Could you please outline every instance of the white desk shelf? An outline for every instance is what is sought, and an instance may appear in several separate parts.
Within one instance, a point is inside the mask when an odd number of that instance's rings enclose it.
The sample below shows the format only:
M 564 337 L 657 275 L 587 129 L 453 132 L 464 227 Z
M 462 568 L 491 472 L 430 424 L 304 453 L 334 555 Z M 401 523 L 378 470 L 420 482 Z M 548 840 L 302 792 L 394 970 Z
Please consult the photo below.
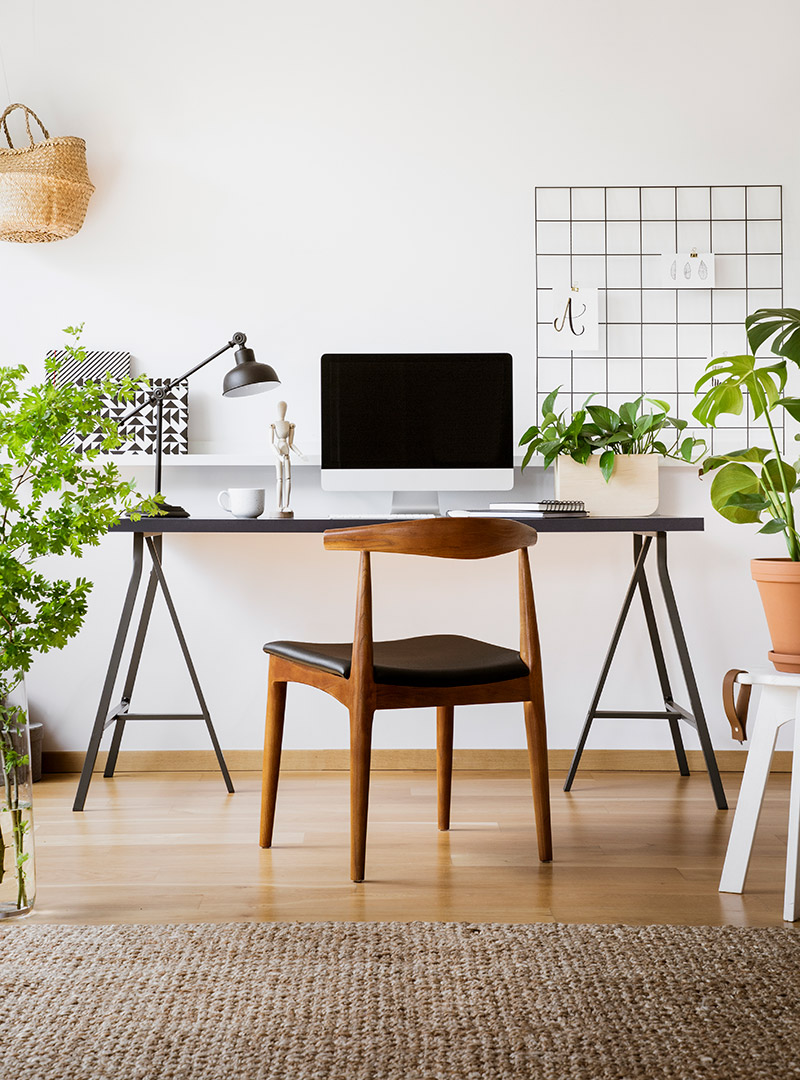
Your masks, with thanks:
M 236 454 L 208 454 L 191 453 L 179 455 L 173 454 L 162 456 L 162 468 L 178 467 L 189 468 L 220 467 L 226 468 L 233 467 L 262 468 L 276 466 L 276 455 Z M 119 467 L 152 467 L 155 463 L 155 454 L 125 453 L 117 455 L 107 455 L 108 460 L 113 460 Z M 302 459 L 292 456 L 292 467 L 319 466 L 320 462 L 319 455 L 307 455 Z

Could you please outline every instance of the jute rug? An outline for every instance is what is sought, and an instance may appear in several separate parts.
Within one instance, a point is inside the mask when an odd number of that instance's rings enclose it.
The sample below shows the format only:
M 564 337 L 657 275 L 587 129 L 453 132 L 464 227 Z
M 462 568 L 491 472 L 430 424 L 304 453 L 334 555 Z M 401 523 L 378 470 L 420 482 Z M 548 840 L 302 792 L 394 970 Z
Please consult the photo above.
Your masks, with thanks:
M 790 929 L 399 923 L 88 926 L 10 925 L 0 930 L 0 1071 L 9 1080 L 175 1080 L 378 1078 L 382 1080 L 489 1080 L 510 1078 L 576 1080 L 723 1080 L 800 1077 L 800 934 Z

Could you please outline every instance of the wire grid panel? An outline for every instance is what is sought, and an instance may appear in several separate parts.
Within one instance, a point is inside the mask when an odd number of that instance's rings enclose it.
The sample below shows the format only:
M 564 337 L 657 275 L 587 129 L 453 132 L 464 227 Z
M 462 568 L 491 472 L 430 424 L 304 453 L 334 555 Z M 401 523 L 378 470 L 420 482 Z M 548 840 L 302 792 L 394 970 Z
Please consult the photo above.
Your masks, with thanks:
M 763 418 L 755 421 L 748 402 L 742 416 L 724 418 L 713 432 L 697 427 L 691 413 L 697 401 L 693 389 L 710 358 L 748 352 L 744 323 L 747 314 L 759 308 L 783 305 L 782 185 L 727 185 L 713 186 L 536 187 L 535 200 L 537 369 L 536 388 L 538 415 L 547 393 L 561 385 L 560 403 L 577 409 L 589 394 L 613 408 L 643 393 L 668 401 L 675 414 L 689 422 L 688 432 L 705 438 L 714 452 L 725 452 L 751 445 L 763 445 L 767 435 Z M 551 338 L 553 290 L 573 286 L 598 289 L 599 347 L 590 353 L 556 351 Z M 714 288 L 681 288 L 671 284 L 664 271 L 664 256 L 694 250 L 714 253 Z

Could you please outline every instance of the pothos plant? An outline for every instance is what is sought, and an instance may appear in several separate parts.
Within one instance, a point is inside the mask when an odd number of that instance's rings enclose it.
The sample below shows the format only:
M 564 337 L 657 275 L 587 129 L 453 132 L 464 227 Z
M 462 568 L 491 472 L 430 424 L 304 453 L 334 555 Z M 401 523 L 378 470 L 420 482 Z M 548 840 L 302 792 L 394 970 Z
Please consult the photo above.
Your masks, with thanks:
M 800 422 L 800 398 L 785 395 L 788 359 L 800 367 L 800 310 L 791 308 L 757 310 L 745 319 L 745 329 L 752 354 L 712 359 L 696 385 L 695 392 L 705 391 L 693 414 L 702 424 L 714 427 L 722 414 L 741 415 L 748 394 L 754 421 L 763 418 L 764 432 L 770 444 L 766 447 L 751 447 L 709 457 L 702 463 L 701 475 L 716 471 L 710 492 L 712 505 L 722 516 L 735 523 L 761 523 L 760 533 L 783 533 L 790 560 L 800 561 L 800 542 L 792 497 L 800 485 L 799 462 L 791 464 L 785 460 L 772 416 L 781 409 Z M 757 358 L 755 353 L 771 339 L 771 353 L 780 359 Z
M 17 908 L 27 908 L 25 834 L 30 828 L 30 816 L 21 801 L 29 764 L 24 736 L 27 718 L 23 709 L 8 700 L 38 654 L 61 648 L 82 628 L 92 583 L 82 576 L 71 580 L 50 577 L 38 568 L 48 556 L 69 554 L 80 557 L 86 545 L 96 545 L 124 511 L 158 513 L 155 500 L 135 501 L 133 483 L 123 479 L 113 461 L 98 462 L 98 450 L 76 453 L 73 437 L 101 433 L 103 451 L 121 444 L 116 423 L 100 416 L 105 394 L 127 403 L 145 381 L 142 377 L 72 383 L 57 380 L 61 362 L 53 352 L 45 363 L 45 380 L 31 385 L 25 365 L 0 366 L 0 766 L 4 778 L 0 799 L 0 881 L 13 868 L 17 883 Z M 67 328 L 66 358 L 72 363 L 82 363 L 86 354 L 80 343 L 82 326 Z M 3 821 L 7 812 L 10 819 L 10 844 L 4 834 Z
M 520 440 L 520 445 L 528 445 L 522 464 L 523 470 L 535 452 L 541 453 L 545 469 L 561 455 L 567 455 L 580 464 L 585 464 L 594 453 L 599 453 L 599 468 L 607 483 L 611 479 L 617 455 L 654 454 L 691 462 L 699 459 L 706 448 L 706 441 L 683 435 L 688 421 L 669 415 L 669 403 L 642 395 L 621 405 L 618 412 L 606 406 L 590 403 L 595 395 L 590 395 L 579 409 L 570 415 L 565 411 L 555 413 L 555 402 L 561 387 L 549 393 L 542 406 L 542 420 L 527 430 Z M 655 407 L 654 411 L 644 411 L 644 402 Z

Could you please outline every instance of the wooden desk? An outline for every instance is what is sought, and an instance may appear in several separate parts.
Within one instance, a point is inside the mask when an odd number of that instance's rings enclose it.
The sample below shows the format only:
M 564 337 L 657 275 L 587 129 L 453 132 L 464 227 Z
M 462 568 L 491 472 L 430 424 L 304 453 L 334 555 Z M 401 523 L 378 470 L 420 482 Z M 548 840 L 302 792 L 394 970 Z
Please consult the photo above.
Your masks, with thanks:
M 83 810 L 96 758 L 105 729 L 115 726 L 104 775 L 112 777 L 127 720 L 202 720 L 206 725 L 226 786 L 233 793 L 233 787 L 162 568 L 163 535 L 194 533 L 244 534 L 249 533 L 320 533 L 326 530 L 386 522 L 386 517 L 271 519 L 202 518 L 122 520 L 110 531 L 133 535 L 133 565 L 122 612 L 73 807 L 75 811 Z M 596 719 L 663 719 L 668 722 L 681 776 L 690 774 L 678 722 L 684 721 L 697 731 L 717 807 L 728 809 L 668 569 L 667 537 L 670 532 L 695 532 L 704 530 L 703 518 L 654 516 L 633 518 L 516 518 L 532 525 L 542 536 L 552 533 L 632 533 L 634 569 L 563 789 L 570 791 L 591 726 Z M 201 710 L 192 714 L 136 714 L 129 711 L 155 595 L 161 588 Z M 641 597 L 653 656 L 664 702 L 663 710 L 599 710 L 600 699 L 636 591 Z M 655 539 L 658 578 L 691 706 L 686 709 L 674 700 L 644 565 Z M 152 563 L 121 699 L 115 706 L 112 701 L 142 576 L 145 547 Z

